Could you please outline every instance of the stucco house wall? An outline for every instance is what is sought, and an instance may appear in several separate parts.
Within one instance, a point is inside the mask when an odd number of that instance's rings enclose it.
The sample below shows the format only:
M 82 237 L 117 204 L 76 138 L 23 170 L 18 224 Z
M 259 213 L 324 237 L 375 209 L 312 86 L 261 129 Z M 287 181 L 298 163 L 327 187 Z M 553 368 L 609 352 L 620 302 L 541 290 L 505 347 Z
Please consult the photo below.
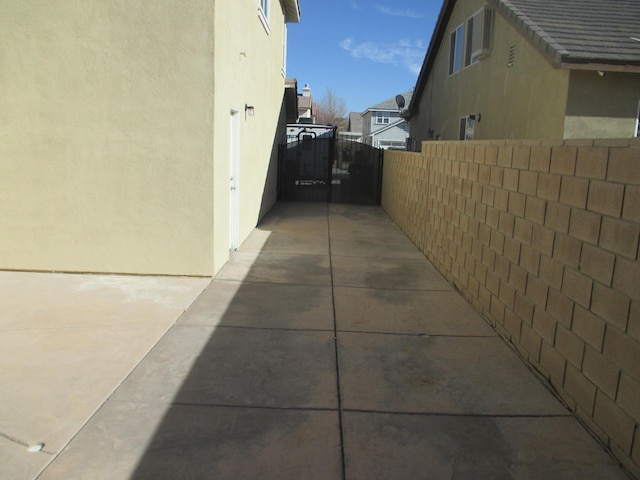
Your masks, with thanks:
M 238 190 L 239 200 L 239 238 L 241 243 L 256 225 L 258 221 L 264 194 L 273 205 L 276 197 L 276 178 L 268 174 L 272 159 L 272 152 L 282 138 L 282 129 L 278 135 L 279 120 L 283 103 L 285 77 L 282 72 L 285 31 L 284 11 L 279 1 L 271 0 L 267 29 L 260 19 L 256 9 L 257 2 L 247 0 L 240 2 L 216 1 L 215 29 L 217 41 L 215 47 L 215 72 L 221 72 L 214 85 L 214 141 L 217 147 L 214 153 L 214 238 L 214 271 L 218 270 L 229 258 L 229 195 L 230 161 L 229 140 L 231 133 L 230 111 L 237 111 L 240 117 L 239 133 L 240 137 Z M 254 107 L 254 115 L 245 112 L 245 104 Z
M 441 46 L 419 104 L 419 114 L 411 118 L 411 135 L 419 146 L 421 141 L 435 139 L 458 140 L 460 117 L 472 114 L 481 114 L 481 120 L 475 124 L 474 139 L 509 138 L 562 138 L 569 75 L 568 71 L 556 69 L 520 34 L 500 15 L 495 12 L 491 50 L 488 56 L 452 75 L 448 76 L 449 58 L 449 34 L 486 4 L 481 0 L 456 3 Z M 509 54 L 511 47 L 515 47 L 516 59 L 513 67 L 508 68 Z M 428 130 L 433 130 L 433 136 L 429 137 Z
M 595 138 L 608 138 L 631 137 L 636 135 L 638 112 L 640 105 L 640 74 L 627 72 L 608 72 L 581 71 L 571 71 L 570 78 L 570 85 L 564 129 L 564 137 L 568 139 L 581 137 L 586 130 Z
M 498 0 L 446 0 L 440 18 L 447 22 L 441 40 L 433 42 L 424 64 L 433 61 L 429 69 L 425 71 L 424 88 L 421 90 L 421 78 L 416 86 L 416 100 L 405 116 L 410 117 L 412 142 L 417 150 L 422 140 L 456 140 L 460 138 L 460 117 L 480 114 L 480 121 L 475 121 L 473 140 L 533 138 L 558 139 L 585 138 L 627 138 L 635 136 L 640 96 L 640 72 L 631 59 L 630 66 L 613 64 L 560 63 L 540 46 L 534 44 L 532 39 L 497 7 Z M 490 53 L 473 64 L 459 71 L 449 76 L 450 33 L 464 23 L 483 7 L 490 8 L 493 13 Z M 557 22 L 570 21 L 561 17 Z
M 240 239 L 256 221 L 281 105 L 284 82 L 282 67 L 284 20 L 280 3 L 272 0 L 269 34 L 257 15 L 258 1 L 231 2 L 156 0 L 153 5 L 89 0 L 79 2 L 4 2 L 0 23 L 0 263 L 0 269 L 135 273 L 140 274 L 213 275 L 228 257 L 230 108 L 240 110 L 241 150 Z M 244 118 L 244 103 L 255 104 L 255 116 Z

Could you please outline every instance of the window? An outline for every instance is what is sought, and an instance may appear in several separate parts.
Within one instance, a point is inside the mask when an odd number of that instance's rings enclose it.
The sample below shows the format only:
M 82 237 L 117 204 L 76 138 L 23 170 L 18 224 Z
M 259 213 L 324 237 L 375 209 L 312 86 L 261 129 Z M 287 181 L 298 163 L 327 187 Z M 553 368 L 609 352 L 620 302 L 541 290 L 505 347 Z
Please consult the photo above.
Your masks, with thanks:
M 269 18 L 269 4 L 270 0 L 259 0 L 260 2 L 258 11 L 258 15 L 267 33 L 271 32 L 270 31 Z
M 460 117 L 459 122 L 459 131 L 458 140 L 464 140 L 466 128 L 466 117 Z
M 462 64 L 463 47 L 464 29 L 464 25 L 460 25 L 455 31 L 451 32 L 450 39 L 450 48 L 449 71 L 449 75 L 452 75 L 460 71 Z
M 468 23 L 473 26 L 467 33 L 467 49 L 466 56 L 472 64 L 485 57 L 490 53 L 491 45 L 491 39 L 493 19 L 493 11 L 485 7 L 476 12 L 473 16 L 469 18 Z
M 477 62 L 479 59 L 472 57 L 473 45 L 473 37 L 474 17 L 470 17 L 467 21 L 465 53 L 465 60 L 464 64 L 466 68 L 467 67 Z
M 375 123 L 378 124 L 389 124 L 390 122 L 390 116 L 389 112 L 376 112 L 376 119 Z
M 459 126 L 459 140 L 473 140 L 474 135 L 475 119 L 475 115 L 466 116 L 460 117 Z
M 452 75 L 461 70 L 463 61 L 465 68 L 470 66 L 476 63 L 490 53 L 491 39 L 491 33 L 493 18 L 492 10 L 487 8 L 483 8 L 467 19 L 466 24 L 459 25 L 450 35 L 450 50 L 449 75 Z

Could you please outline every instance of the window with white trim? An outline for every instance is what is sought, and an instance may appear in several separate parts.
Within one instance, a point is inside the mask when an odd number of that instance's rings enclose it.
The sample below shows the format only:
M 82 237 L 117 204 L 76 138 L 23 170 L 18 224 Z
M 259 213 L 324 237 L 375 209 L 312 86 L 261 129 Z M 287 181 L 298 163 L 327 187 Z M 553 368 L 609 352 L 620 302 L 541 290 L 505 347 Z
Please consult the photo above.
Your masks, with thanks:
M 468 115 L 466 116 L 460 117 L 459 126 L 459 140 L 473 140 L 474 135 L 475 123 L 475 115 Z
M 270 30 L 269 19 L 270 0 L 259 0 L 260 4 L 258 10 L 258 15 L 265 29 L 269 34 Z
M 452 75 L 461 70 L 463 58 L 464 36 L 464 25 L 462 24 L 452 31 L 450 35 L 449 69 L 449 75 Z
M 472 56 L 473 49 L 474 29 L 474 15 L 467 20 L 465 52 L 464 55 L 465 60 L 464 63 L 465 68 L 477 62 L 478 58 Z
M 390 116 L 389 112 L 376 112 L 376 119 L 375 123 L 378 124 L 389 124 L 390 122 Z

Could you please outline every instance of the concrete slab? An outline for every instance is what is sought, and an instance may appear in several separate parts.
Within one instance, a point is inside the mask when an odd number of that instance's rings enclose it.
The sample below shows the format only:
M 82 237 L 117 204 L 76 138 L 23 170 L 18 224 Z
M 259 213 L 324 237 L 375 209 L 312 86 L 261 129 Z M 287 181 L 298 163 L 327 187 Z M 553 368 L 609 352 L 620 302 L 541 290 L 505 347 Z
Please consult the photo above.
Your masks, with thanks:
M 493 415 L 571 415 L 524 365 L 499 337 L 440 337 L 338 332 L 341 394 L 343 408 L 387 412 Z
M 132 480 L 165 479 L 199 479 L 234 480 L 244 478 L 283 480 L 313 479 L 324 480 L 341 477 L 340 438 L 337 412 L 294 410 L 284 410 L 175 405 L 166 410 L 156 405 L 110 401 L 98 413 L 62 454 L 39 479 L 44 480 L 93 479 L 97 480 L 128 479 Z
M 271 210 L 267 216 L 262 220 L 258 226 L 260 230 L 285 233 L 297 233 L 304 232 L 307 234 L 327 234 L 328 230 L 327 209 L 327 205 L 323 203 L 301 203 L 297 204 L 290 203 L 286 204 L 279 204 Z
M 424 260 L 424 255 L 405 237 L 394 238 L 357 236 L 336 236 L 332 236 L 331 245 L 331 251 L 332 255 L 344 257 L 366 257 L 404 259 Z
M 408 242 L 408 238 L 402 232 L 389 218 L 382 210 L 375 207 L 340 205 L 331 205 L 329 211 L 329 227 L 332 237 L 336 236 L 338 237 L 349 236 L 373 238 L 400 239 Z
M 241 247 L 241 251 L 246 252 L 266 252 L 292 254 L 323 255 L 329 255 L 329 238 L 325 230 L 319 234 L 272 232 L 258 228 L 253 231 Z
M 152 403 L 177 403 L 230 406 L 250 406 L 288 408 L 337 408 L 336 374 L 333 332 L 317 332 L 220 327 L 216 328 L 196 326 L 174 326 L 127 379 L 113 396 L 113 400 Z
M 342 218 L 354 223 L 373 222 L 377 224 L 383 224 L 391 226 L 395 226 L 395 225 L 380 207 L 372 205 L 356 205 L 340 203 L 333 203 L 328 205 L 327 211 L 330 220 Z
M 500 339 L 424 258 L 390 258 L 402 251 L 416 256 L 380 208 L 316 204 L 279 204 L 186 312 L 179 316 L 200 290 L 173 291 L 186 279 L 168 279 L 157 284 L 122 283 L 110 277 L 59 289 L 45 280 L 42 291 L 18 291 L 15 302 L 0 313 L 0 384 L 37 394 L 21 411 L 20 398 L 0 390 L 1 428 L 9 428 L 30 441 L 46 441 L 45 453 L 27 454 L 24 446 L 0 436 L 0 478 L 33 479 L 49 463 L 39 479 L 258 478 L 296 479 L 419 478 L 612 478 L 625 478 L 601 448 Z M 32 309 L 33 328 L 26 327 L 19 314 L 23 308 Z M 64 306 L 80 294 L 79 309 Z M 386 253 L 381 246 L 386 242 L 396 252 Z
M 627 478 L 616 464 L 572 417 L 515 417 L 485 417 L 377 414 L 356 412 L 344 412 L 343 419 L 345 449 L 346 479 L 388 478 L 417 479 L 530 480 L 573 480 L 594 479 L 623 480 Z
M 328 256 L 273 253 L 257 253 L 253 252 L 247 253 L 238 250 L 215 277 L 220 280 L 229 280 L 253 282 L 282 283 L 289 283 L 305 285 L 331 285 L 331 280 Z
M 211 279 L 197 278 L 142 277 L 100 275 L 75 275 L 17 272 L 0 272 L 0 386 L 0 433 L 28 444 L 45 442 L 44 452 L 30 454 L 24 446 L 0 436 L 0 478 L 31 479 L 62 449 L 206 286 Z
M 330 286 L 316 286 L 223 281 L 215 279 L 198 298 L 185 314 L 180 317 L 178 323 L 185 325 L 200 325 L 295 329 L 322 330 L 333 330 L 333 315 L 332 294 Z
M 381 258 L 364 258 L 333 256 L 332 261 L 334 285 L 342 287 L 356 287 L 382 289 L 429 290 L 453 290 L 452 286 L 446 281 L 430 262 L 425 259 L 417 260 Z
M 485 321 L 479 321 L 478 315 L 457 291 L 424 291 L 392 290 L 336 287 L 334 291 L 337 326 L 338 330 L 349 331 L 412 334 L 479 336 L 497 336 L 496 332 Z

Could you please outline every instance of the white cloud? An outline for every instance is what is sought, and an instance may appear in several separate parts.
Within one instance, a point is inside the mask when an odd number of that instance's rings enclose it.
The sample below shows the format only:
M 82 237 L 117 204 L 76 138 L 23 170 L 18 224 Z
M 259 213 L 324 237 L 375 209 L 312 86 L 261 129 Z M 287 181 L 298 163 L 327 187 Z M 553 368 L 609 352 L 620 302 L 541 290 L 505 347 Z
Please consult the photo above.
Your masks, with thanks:
M 360 58 L 379 63 L 397 65 L 405 68 L 416 75 L 419 73 L 425 53 L 426 48 L 421 40 L 414 41 L 403 39 L 393 43 L 382 43 L 370 42 L 356 43 L 353 38 L 346 38 L 340 42 L 339 47 L 348 52 L 355 58 Z
M 393 9 L 392 8 L 380 5 L 376 5 L 375 8 L 381 13 L 387 15 L 403 17 L 410 18 L 422 18 L 424 16 L 411 10 L 407 10 Z

